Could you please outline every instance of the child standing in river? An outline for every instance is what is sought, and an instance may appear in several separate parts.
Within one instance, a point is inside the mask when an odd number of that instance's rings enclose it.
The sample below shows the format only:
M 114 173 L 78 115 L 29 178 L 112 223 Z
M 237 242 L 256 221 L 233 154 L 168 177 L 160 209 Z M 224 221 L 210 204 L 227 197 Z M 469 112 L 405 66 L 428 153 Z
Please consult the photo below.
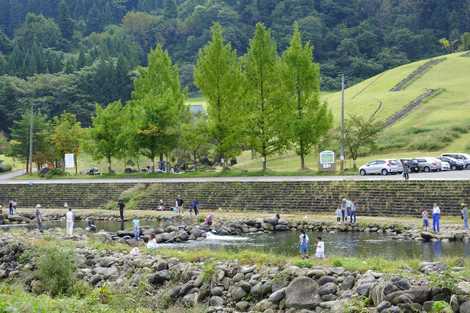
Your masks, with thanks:
M 338 224 L 341 223 L 342 215 L 342 211 L 340 206 L 339 206 L 336 211 L 336 219 Z
M 301 235 L 300 233 L 299 239 L 300 253 L 302 258 L 308 258 L 308 254 L 309 238 L 305 231 L 306 230 L 301 230 Z
M 325 246 L 323 241 L 321 237 L 318 237 L 317 240 L 318 240 L 316 248 L 316 252 L 315 254 L 316 258 L 324 259 L 325 257 Z

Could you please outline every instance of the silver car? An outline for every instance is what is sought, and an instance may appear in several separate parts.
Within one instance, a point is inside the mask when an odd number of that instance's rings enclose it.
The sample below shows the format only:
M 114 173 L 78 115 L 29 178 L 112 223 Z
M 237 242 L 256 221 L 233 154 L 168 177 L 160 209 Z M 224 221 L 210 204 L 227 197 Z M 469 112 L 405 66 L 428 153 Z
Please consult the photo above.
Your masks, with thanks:
M 359 168 L 359 174 L 362 176 L 373 174 L 378 174 L 385 175 L 401 173 L 403 172 L 403 168 L 402 163 L 398 160 L 386 159 L 388 160 L 375 160 L 367 163 Z
M 442 169 L 442 165 L 440 160 L 436 158 L 430 157 L 420 157 L 415 159 L 418 163 L 419 170 L 424 172 L 428 172 L 441 171 Z
M 456 159 L 461 161 L 464 163 L 464 167 L 465 169 L 469 169 L 470 167 L 470 156 L 469 154 L 461 153 L 445 153 L 447 154 L 442 154 L 443 157 L 448 157 Z

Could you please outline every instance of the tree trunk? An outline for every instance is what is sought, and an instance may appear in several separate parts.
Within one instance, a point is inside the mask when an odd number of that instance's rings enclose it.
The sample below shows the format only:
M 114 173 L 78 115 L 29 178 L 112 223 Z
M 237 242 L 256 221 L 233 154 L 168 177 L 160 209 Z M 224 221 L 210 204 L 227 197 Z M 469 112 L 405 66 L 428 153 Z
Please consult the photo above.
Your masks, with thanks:
M 109 156 L 107 157 L 108 165 L 108 173 L 111 174 L 112 172 L 111 156 Z
M 305 149 L 304 144 L 302 139 L 300 139 L 300 152 L 301 166 L 301 170 L 305 170 Z
M 155 172 L 156 166 L 156 159 L 154 155 L 152 158 L 152 172 Z
M 76 154 L 74 159 L 75 171 L 75 175 L 78 175 L 78 162 Z
M 301 153 L 300 157 L 301 161 L 301 170 L 305 170 L 306 169 L 305 166 L 305 158 L 304 153 Z
M 264 153 L 263 155 L 262 169 L 264 173 L 267 169 L 267 157 Z

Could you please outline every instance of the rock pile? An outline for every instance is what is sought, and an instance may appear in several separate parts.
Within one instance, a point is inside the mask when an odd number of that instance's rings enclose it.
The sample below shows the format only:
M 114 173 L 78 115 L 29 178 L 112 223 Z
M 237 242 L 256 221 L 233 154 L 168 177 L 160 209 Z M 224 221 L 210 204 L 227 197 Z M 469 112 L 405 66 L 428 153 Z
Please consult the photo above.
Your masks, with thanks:
M 76 249 L 77 277 L 97 287 L 107 284 L 114 286 L 137 286 L 144 280 L 154 288 L 155 297 L 190 307 L 198 303 L 205 303 L 208 307 L 207 312 L 214 313 L 256 312 L 275 313 L 343 312 L 353 297 L 365 297 L 372 307 L 374 312 L 384 313 L 399 312 L 431 312 L 433 306 L 436 301 L 445 301 L 451 304 L 455 312 L 470 313 L 470 282 L 464 281 L 459 282 L 455 290 L 431 286 L 425 278 L 411 279 L 397 275 L 385 275 L 371 270 L 364 273 L 348 271 L 343 268 L 322 266 L 311 268 L 302 268 L 292 265 L 259 267 L 252 265 L 242 265 L 237 261 L 229 261 L 205 264 L 201 262 L 189 263 L 173 258 L 142 254 L 136 256 L 110 251 L 103 251 L 82 247 Z M 21 254 L 26 250 L 26 245 L 12 238 L 1 238 L 0 243 L 0 266 L 2 278 L 13 277 L 34 267 L 32 258 L 20 263 Z M 433 270 L 442 270 L 442 267 L 436 266 Z M 426 269 L 432 269 L 428 263 Z M 33 279 L 31 286 L 36 285 Z

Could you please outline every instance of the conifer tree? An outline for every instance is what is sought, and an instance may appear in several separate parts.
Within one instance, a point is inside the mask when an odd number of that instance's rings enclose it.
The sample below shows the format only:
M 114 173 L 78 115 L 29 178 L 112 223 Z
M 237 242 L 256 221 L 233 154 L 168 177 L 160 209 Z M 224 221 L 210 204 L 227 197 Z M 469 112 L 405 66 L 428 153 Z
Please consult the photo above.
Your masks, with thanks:
M 240 144 L 242 132 L 240 126 L 241 122 L 240 105 L 241 86 L 242 81 L 241 68 L 235 51 L 229 44 L 224 42 L 221 24 L 215 24 L 212 28 L 212 39 L 204 48 L 200 50 L 199 55 L 194 73 L 195 83 L 207 100 L 208 106 L 208 128 L 210 136 L 216 147 L 216 152 L 217 156 L 225 160 L 229 157 L 235 156 L 240 150 Z
M 246 106 L 244 109 L 246 125 L 246 131 L 249 142 L 253 149 L 260 154 L 263 160 L 261 165 L 264 172 L 267 168 L 267 158 L 284 147 L 285 131 L 282 130 L 282 124 L 283 108 L 280 102 L 279 87 L 280 83 L 278 67 L 278 57 L 275 43 L 271 36 L 270 30 L 262 24 L 258 22 L 254 36 L 250 41 L 249 48 L 243 59 L 243 66 L 245 81 L 246 96 L 244 98 L 246 102 Z
M 313 47 L 308 43 L 302 43 L 300 30 L 297 24 L 295 23 L 290 45 L 282 56 L 281 73 L 283 91 L 282 95 L 286 97 L 285 102 L 288 106 L 285 123 L 289 125 L 289 141 L 294 144 L 297 153 L 300 157 L 302 170 L 306 169 L 305 162 L 305 157 L 311 152 L 312 148 L 328 130 L 331 126 L 332 122 L 332 115 L 325 104 L 320 104 L 319 96 L 320 88 L 320 78 L 319 65 L 313 62 Z

